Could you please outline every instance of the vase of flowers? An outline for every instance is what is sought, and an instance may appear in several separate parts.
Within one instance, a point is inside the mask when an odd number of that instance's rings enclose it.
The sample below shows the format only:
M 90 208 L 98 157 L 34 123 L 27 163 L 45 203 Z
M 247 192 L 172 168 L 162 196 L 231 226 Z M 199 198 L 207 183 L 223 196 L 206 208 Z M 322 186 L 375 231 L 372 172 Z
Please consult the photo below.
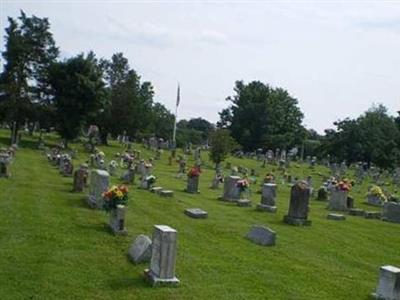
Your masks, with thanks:
M 249 181 L 246 179 L 241 179 L 236 182 L 236 186 L 239 192 L 239 197 L 242 198 L 246 195 L 248 194 L 250 185 Z
M 126 234 L 127 232 L 125 228 L 125 217 L 126 207 L 128 200 L 128 191 L 127 187 L 123 185 L 113 186 L 103 194 L 104 201 L 103 208 L 105 211 L 110 213 L 109 225 L 114 234 Z
M 120 185 L 118 186 L 114 186 L 110 188 L 110 189 L 103 193 L 103 197 L 104 201 L 103 208 L 105 211 L 109 212 L 116 209 L 118 205 L 123 205 L 123 206 L 127 205 L 128 199 L 128 188 L 124 185 Z

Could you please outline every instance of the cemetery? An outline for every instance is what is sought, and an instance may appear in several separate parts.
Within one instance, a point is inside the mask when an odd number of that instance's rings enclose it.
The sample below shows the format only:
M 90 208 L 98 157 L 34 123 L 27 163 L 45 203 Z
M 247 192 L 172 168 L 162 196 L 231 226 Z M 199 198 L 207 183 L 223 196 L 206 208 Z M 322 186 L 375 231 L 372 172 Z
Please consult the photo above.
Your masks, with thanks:
M 2 282 L 7 282 L 6 293 L 16 298 L 33 294 L 45 296 L 67 295 L 91 299 L 94 294 L 103 299 L 119 298 L 146 299 L 231 298 L 232 291 L 245 297 L 280 299 L 306 298 L 311 294 L 320 299 L 362 299 L 393 283 L 382 283 L 380 277 L 384 267 L 387 273 L 399 264 L 398 249 L 400 245 L 398 204 L 386 201 L 382 207 L 373 206 L 366 201 L 371 178 L 367 176 L 362 184 L 355 184 L 348 193 L 353 197 L 355 209 L 337 211 L 330 208 L 330 200 L 319 201 L 317 195 L 308 194 L 306 181 L 300 182 L 298 188 L 290 183 L 281 183 L 285 176 L 274 162 L 268 163 L 264 169 L 257 159 L 230 157 L 226 159 L 233 165 L 244 165 L 259 174 L 258 183 L 250 185 L 250 199 L 258 205 L 279 208 L 269 213 L 254 207 L 237 208 L 235 201 L 241 200 L 240 193 L 232 182 L 240 180 L 227 169 L 223 169 L 226 179 L 217 190 L 209 187 L 215 175 L 211 161 L 204 160 L 198 185 L 201 193 L 188 193 L 182 188 L 190 177 L 176 178 L 179 162 L 168 164 L 168 153 L 164 152 L 151 171 L 157 179 L 157 183 L 173 192 L 172 200 L 164 200 L 157 191 L 152 192 L 141 188 L 141 178 L 127 184 L 120 176 L 129 168 L 118 166 L 112 176 L 106 171 L 90 168 L 86 164 L 91 158 L 82 145 L 76 144 L 70 145 L 78 152 L 71 162 L 76 168 L 75 177 L 64 177 L 48 157 L 58 152 L 52 149 L 61 141 L 55 134 L 46 134 L 46 151 L 29 147 L 36 138 L 25 135 L 10 166 L 12 177 L 0 179 L 1 197 L 1 228 L 3 240 L 0 261 Z M 331 170 L 319 164 L 313 169 L 298 161 L 287 170 L 298 179 L 313 175 L 314 186 L 323 185 L 331 175 Z M 104 204 L 103 192 L 110 193 L 122 184 L 126 187 L 130 199 L 125 202 L 116 202 L 111 214 L 101 209 Z M 112 147 L 100 147 L 107 165 L 114 154 L 123 150 L 117 141 L 111 141 Z M 156 153 L 143 145 L 134 143 L 133 148 L 141 151 L 141 159 L 150 160 Z M 164 239 L 173 242 L 170 254 L 163 254 L 161 244 Z M 7 146 L 7 132 L 0 129 L 0 141 L 3 148 Z M 274 183 L 262 183 L 273 178 L 263 178 L 268 171 L 275 174 Z M 349 168 L 345 175 L 353 179 L 357 170 Z M 394 193 L 397 187 L 389 184 L 384 188 Z M 11 282 L 18 282 L 27 288 L 23 289 Z M 149 164 L 144 170 L 144 176 L 149 174 Z M 330 276 L 320 276 L 321 268 Z M 225 193 L 226 201 L 217 201 Z M 173 240 L 167 237 L 170 231 L 174 236 Z M 196 162 L 189 157 L 189 165 Z M 397 270 L 393 277 L 398 280 Z
M 400 112 L 398 108 L 398 39 L 384 40 L 391 35 L 381 33 L 394 28 L 395 4 L 332 3 L 323 8 L 313 1 L 286 2 L 281 5 L 274 1 L 225 2 L 135 1 L 110 2 L 52 1 L 42 2 L 16 0 L 1 2 L 2 38 L 0 84 L 0 300 L 17 299 L 166 299 L 274 299 L 290 300 L 365 299 L 400 300 Z M 384 17 L 369 18 L 373 12 L 387 12 Z

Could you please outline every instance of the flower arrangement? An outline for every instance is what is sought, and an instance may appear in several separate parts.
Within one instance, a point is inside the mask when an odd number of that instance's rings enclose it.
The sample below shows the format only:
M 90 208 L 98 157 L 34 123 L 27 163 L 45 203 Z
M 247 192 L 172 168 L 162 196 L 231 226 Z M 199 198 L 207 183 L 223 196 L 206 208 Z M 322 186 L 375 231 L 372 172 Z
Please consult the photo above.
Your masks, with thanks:
M 120 186 L 115 186 L 111 187 L 108 191 L 104 192 L 102 195 L 104 199 L 103 209 L 107 211 L 107 212 L 117 208 L 117 205 L 126 205 L 128 201 L 128 188 L 124 185 L 118 185 Z
M 240 192 L 244 192 L 245 191 L 249 188 L 250 184 L 248 180 L 247 179 L 244 179 L 237 181 L 236 186 L 237 187 L 240 189 Z
M 190 178 L 199 177 L 201 173 L 201 171 L 199 167 L 192 167 L 187 174 L 188 177 Z
M 217 174 L 216 177 L 217 181 L 221 183 L 224 183 L 224 178 L 222 174 Z
M 351 191 L 352 186 L 352 182 L 346 178 L 336 183 L 336 189 L 342 191 L 348 192 Z
M 148 185 L 149 186 L 153 185 L 156 181 L 156 177 L 154 175 L 150 175 L 145 178 L 145 179 Z
M 387 199 L 386 195 L 385 195 L 380 187 L 376 185 L 373 185 L 368 194 L 379 198 L 386 203 Z
M 264 183 L 270 183 L 274 182 L 274 178 L 275 179 L 273 174 L 269 173 L 267 173 L 264 179 Z

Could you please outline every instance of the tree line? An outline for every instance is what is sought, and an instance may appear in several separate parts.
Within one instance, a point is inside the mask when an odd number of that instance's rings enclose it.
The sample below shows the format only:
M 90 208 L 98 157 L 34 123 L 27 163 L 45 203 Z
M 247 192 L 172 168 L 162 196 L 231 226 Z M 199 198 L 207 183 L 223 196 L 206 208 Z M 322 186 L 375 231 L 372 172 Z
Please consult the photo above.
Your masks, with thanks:
M 60 59 L 60 51 L 50 30 L 50 23 L 48 19 L 35 16 L 27 16 L 22 10 L 18 18 L 8 18 L 8 25 L 5 29 L 5 49 L 2 54 L 4 66 L 0 76 L 0 121 L 14 126 L 17 130 L 12 131 L 12 139 L 15 139 L 17 131 L 23 124 L 39 122 L 41 128 L 54 128 L 67 142 L 75 139 L 92 124 L 99 126 L 102 143 L 107 144 L 107 137 L 124 133 L 129 136 L 138 139 L 152 135 L 169 140 L 173 132 L 174 116 L 163 104 L 154 101 L 154 88 L 151 82 L 142 80 L 141 76 L 130 66 L 128 59 L 121 53 L 115 53 L 108 59 L 96 57 L 94 52 L 84 53 L 64 59 Z M 259 81 L 245 82 L 237 81 L 234 86 L 234 94 L 226 98 L 228 106 L 219 113 L 220 119 L 215 125 L 202 118 L 178 121 L 176 140 L 177 146 L 182 147 L 188 144 L 220 143 L 217 148 L 224 149 L 224 154 L 230 149 L 241 147 L 245 151 L 253 151 L 257 149 L 289 149 L 297 146 L 304 156 L 316 156 L 323 159 L 329 155 L 332 161 L 345 161 L 349 163 L 362 161 L 385 168 L 394 168 L 400 161 L 400 117 L 390 116 L 386 108 L 381 105 L 375 106 L 354 119 L 339 120 L 333 124 L 335 128 L 326 130 L 322 136 L 312 129 L 306 129 L 303 125 L 303 113 L 298 104 L 298 100 L 283 88 L 275 87 Z M 224 158 L 216 153 L 215 160 L 220 161 Z

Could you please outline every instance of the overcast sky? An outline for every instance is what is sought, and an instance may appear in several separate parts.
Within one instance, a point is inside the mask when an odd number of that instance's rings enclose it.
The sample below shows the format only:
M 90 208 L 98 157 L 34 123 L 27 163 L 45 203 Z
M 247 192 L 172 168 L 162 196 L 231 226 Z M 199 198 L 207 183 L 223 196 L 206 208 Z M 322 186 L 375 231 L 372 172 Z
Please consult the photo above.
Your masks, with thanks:
M 236 80 L 252 81 L 257 80 L 287 89 L 292 96 L 298 99 L 301 110 L 305 113 L 304 124 L 321 132 L 326 128 L 331 128 L 334 121 L 350 116 L 355 117 L 376 103 L 383 103 L 393 115 L 400 107 L 400 1 L 199 1 L 187 3 L 183 1 L 46 1 L 14 1 L 0 0 L 2 39 L 4 41 L 4 29 L 7 25 L 7 16 L 17 17 L 21 8 L 27 13 L 50 18 L 52 32 L 63 58 L 92 50 L 100 57 L 110 58 L 113 53 L 122 51 L 129 60 L 131 66 L 146 80 L 151 81 L 155 88 L 155 100 L 162 103 L 174 112 L 176 97 L 177 81 L 181 83 L 181 101 L 178 114 L 179 118 L 203 117 L 213 122 L 219 120 L 218 112 L 227 106 L 226 97 L 233 94 L 233 87 Z

